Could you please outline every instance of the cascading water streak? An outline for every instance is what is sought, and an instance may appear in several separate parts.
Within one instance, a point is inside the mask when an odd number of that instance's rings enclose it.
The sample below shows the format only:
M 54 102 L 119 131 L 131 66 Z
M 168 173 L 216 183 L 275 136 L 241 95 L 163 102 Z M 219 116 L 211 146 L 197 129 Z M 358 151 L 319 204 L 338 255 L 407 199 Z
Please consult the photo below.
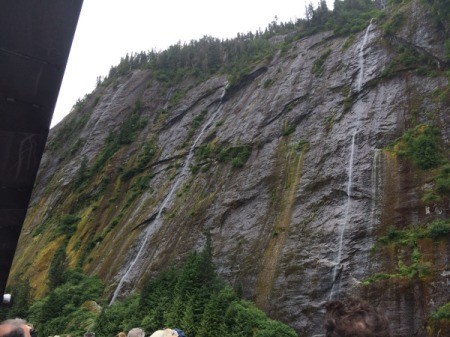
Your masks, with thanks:
M 370 231 L 376 225 L 378 213 L 376 212 L 377 208 L 377 201 L 379 196 L 380 176 L 379 172 L 381 164 L 381 149 L 374 149 L 374 156 L 372 166 L 371 182 L 372 186 L 372 194 L 371 199 L 372 197 L 371 210 L 371 226 Z
M 124 84 L 118 88 L 114 93 L 110 99 L 109 102 L 106 107 L 103 107 L 94 125 L 91 129 L 88 135 L 81 151 L 81 152 L 84 156 L 86 153 L 86 147 L 90 144 L 91 144 L 90 140 L 92 137 L 92 135 L 96 133 L 98 128 L 98 124 L 103 120 L 103 115 L 107 116 L 110 111 L 111 105 L 115 103 L 116 103 L 117 98 L 121 96 L 123 91 L 125 90 L 125 84 Z
M 360 92 L 361 90 L 364 77 L 364 49 L 367 42 L 369 33 L 372 25 L 372 18 L 365 32 L 365 34 L 361 45 L 359 49 L 358 59 L 359 61 L 359 73 L 357 83 L 357 91 Z
M 181 171 L 166 197 L 164 199 L 155 218 L 154 223 L 157 223 L 161 221 L 161 215 L 168 204 L 172 199 L 173 195 L 189 170 L 189 165 L 194 155 L 196 145 L 202 137 L 207 128 L 208 128 L 222 109 L 222 101 L 219 106 L 203 126 L 199 134 L 194 141 L 191 146 Z M 137 262 L 141 257 L 150 238 L 151 223 L 145 228 L 144 237 L 140 245 L 140 247 L 136 255 L 121 278 L 114 292 L 111 300 L 109 304 L 110 306 L 114 303 L 121 291 L 125 281 L 128 279 L 130 273 L 133 269 Z M 221 97 L 221 102 L 226 92 L 225 89 Z
M 340 227 L 340 231 L 338 247 L 338 253 L 334 264 L 331 289 L 329 299 L 333 299 L 334 295 L 340 291 L 340 280 L 337 284 L 338 275 L 338 271 L 342 269 L 342 252 L 344 236 L 348 225 L 350 208 L 352 200 L 352 194 L 353 174 L 355 151 L 355 141 L 360 122 L 360 114 L 358 114 L 356 120 L 356 125 L 353 129 L 351 140 L 350 153 L 350 157 L 348 167 L 347 194 L 345 213 L 342 225 Z M 356 86 L 358 94 L 361 90 L 364 79 L 364 49 L 368 39 L 370 30 L 372 26 L 372 20 L 371 20 L 366 30 L 361 44 L 359 48 L 358 58 L 359 72 Z
M 352 195 L 351 192 L 353 180 L 353 166 L 355 150 L 355 146 L 356 130 L 352 135 L 350 153 L 350 157 L 348 167 L 347 197 L 346 207 L 345 212 L 344 220 L 339 240 L 338 250 L 338 254 L 335 265 L 333 271 L 333 281 L 332 288 L 330 294 L 330 300 L 332 299 L 334 294 L 335 294 L 335 290 L 337 275 L 338 268 L 340 268 L 342 251 L 343 240 L 346 228 L 347 227 L 350 208 Z M 338 289 L 341 287 L 339 285 Z

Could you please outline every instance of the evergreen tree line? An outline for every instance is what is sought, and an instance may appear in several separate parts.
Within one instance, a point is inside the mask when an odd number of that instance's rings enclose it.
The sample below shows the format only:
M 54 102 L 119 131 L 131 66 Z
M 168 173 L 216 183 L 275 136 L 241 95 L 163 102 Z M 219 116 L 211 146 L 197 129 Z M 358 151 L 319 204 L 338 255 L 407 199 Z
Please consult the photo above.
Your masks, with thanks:
M 276 45 L 271 42 L 271 38 L 277 35 L 284 35 L 284 44 L 288 44 L 297 39 L 325 30 L 333 30 L 338 34 L 346 34 L 362 30 L 375 14 L 375 3 L 371 0 L 335 0 L 333 11 L 329 10 L 325 0 L 320 0 L 316 8 L 310 3 L 306 8 L 306 18 L 284 23 L 275 18 L 264 31 L 260 30 L 243 34 L 238 34 L 235 38 L 223 40 L 209 36 L 205 36 L 199 40 L 193 40 L 188 43 L 178 43 L 161 52 L 154 51 L 133 53 L 124 57 L 117 66 L 111 67 L 108 75 L 102 82 L 108 84 L 116 78 L 134 69 L 152 69 L 157 79 L 167 83 L 175 83 L 187 75 L 191 75 L 201 80 L 219 71 L 234 76 L 239 76 L 239 72 L 251 65 L 255 61 L 271 55 L 275 51 L 283 47 L 283 43 Z M 101 79 L 98 84 L 102 83 Z
M 26 282 L 22 282 L 16 289 L 17 303 L 8 311 L 2 311 L 2 318 L 19 316 L 26 318 L 34 325 L 39 337 L 70 334 L 75 337 L 92 330 L 100 337 L 111 337 L 122 331 L 128 331 L 134 327 L 142 327 L 148 334 L 165 327 L 180 328 L 190 337 L 204 337 L 218 335 L 237 337 L 265 337 L 274 336 L 297 337 L 296 332 L 290 327 L 278 321 L 270 319 L 250 302 L 242 299 L 234 290 L 218 277 L 212 260 L 210 244 L 200 252 L 191 253 L 182 268 L 171 268 L 163 272 L 158 277 L 145 280 L 141 292 L 133 295 L 122 301 L 117 301 L 109 307 L 105 302 L 102 309 L 97 303 L 101 301 L 104 285 L 98 277 L 84 275 L 79 271 L 67 271 L 64 276 L 64 283 L 50 291 L 46 297 L 31 303 L 30 289 Z

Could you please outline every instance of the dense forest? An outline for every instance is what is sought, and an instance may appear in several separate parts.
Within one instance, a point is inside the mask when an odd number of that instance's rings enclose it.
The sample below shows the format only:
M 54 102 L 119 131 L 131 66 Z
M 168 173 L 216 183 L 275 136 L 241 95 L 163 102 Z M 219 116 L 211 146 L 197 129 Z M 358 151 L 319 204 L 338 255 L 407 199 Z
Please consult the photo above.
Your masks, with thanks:
M 68 270 L 60 274 L 59 284 L 41 299 L 32 303 L 29 291 L 29 284 L 25 281 L 19 285 L 20 289 L 11 310 L 2 311 L 3 317 L 25 317 L 35 325 L 38 336 L 49 336 L 62 332 L 76 336 L 80 336 L 89 331 L 95 331 L 96 336 L 104 337 L 117 335 L 119 331 L 128 331 L 134 327 L 142 327 L 148 334 L 164 327 L 182 327 L 188 336 L 210 336 L 212 331 L 221 335 L 236 336 L 246 336 L 251 335 L 260 337 L 275 336 L 295 337 L 296 333 L 293 329 L 279 322 L 270 319 L 252 303 L 242 299 L 239 294 L 217 276 L 211 254 L 209 243 L 201 252 L 192 252 L 182 268 L 171 267 L 164 271 L 157 277 L 146 281 L 141 292 L 122 301 L 118 301 L 109 306 L 101 296 L 104 289 L 104 283 L 96 276 L 86 276 L 79 270 Z

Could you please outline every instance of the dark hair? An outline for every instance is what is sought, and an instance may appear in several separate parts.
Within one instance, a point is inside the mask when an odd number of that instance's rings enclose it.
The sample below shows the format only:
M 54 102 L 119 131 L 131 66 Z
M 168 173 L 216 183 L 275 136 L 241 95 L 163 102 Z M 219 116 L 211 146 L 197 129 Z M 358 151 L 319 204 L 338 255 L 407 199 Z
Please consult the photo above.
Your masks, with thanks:
M 383 314 L 366 302 L 362 300 L 354 298 L 349 298 L 342 301 L 330 301 L 325 304 L 326 311 L 324 324 L 327 337 L 389 337 L 389 325 L 387 320 Z

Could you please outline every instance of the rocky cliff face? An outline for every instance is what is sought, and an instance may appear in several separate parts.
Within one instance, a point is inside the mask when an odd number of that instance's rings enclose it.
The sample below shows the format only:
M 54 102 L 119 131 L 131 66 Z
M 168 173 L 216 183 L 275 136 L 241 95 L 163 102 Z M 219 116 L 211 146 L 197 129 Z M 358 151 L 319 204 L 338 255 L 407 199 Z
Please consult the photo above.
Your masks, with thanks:
M 240 82 L 230 85 L 226 76 L 214 76 L 200 84 L 187 79 L 173 87 L 164 86 L 147 70 L 134 71 L 112 83 L 98 88 L 59 125 L 52 130 L 12 273 L 29 276 L 38 296 L 43 293 L 49 261 L 63 243 L 70 266 L 81 265 L 86 273 L 99 275 L 108 285 L 107 297 L 120 298 L 137 288 L 143 277 L 156 274 L 168 265 L 181 262 L 189 251 L 201 248 L 210 233 L 219 274 L 273 317 L 292 325 L 303 337 L 322 333 L 323 302 L 348 294 L 360 295 L 385 309 L 392 323 L 393 336 L 426 336 L 425 323 L 430 314 L 448 301 L 450 244 L 448 236 L 419 240 L 421 260 L 432 271 L 423 277 L 418 274 L 366 282 L 369 277 L 381 272 L 396 274 L 400 256 L 405 264 L 411 264 L 412 248 L 393 245 L 373 248 L 391 226 L 400 229 L 448 218 L 448 198 L 428 204 L 422 200 L 425 190 L 433 184 L 433 174 L 419 169 L 387 148 L 408 129 L 419 124 L 437 125 L 444 150 L 449 144 L 448 100 L 437 97 L 448 85 L 441 34 L 427 19 L 427 12 L 417 2 L 404 9 L 410 19 L 393 37 L 385 37 L 377 21 L 350 38 L 323 33 L 298 40 L 269 59 L 259 62 Z M 395 63 L 404 47 L 432 63 L 433 76 L 425 75 L 413 67 Z M 132 137 L 121 141 L 125 128 Z

